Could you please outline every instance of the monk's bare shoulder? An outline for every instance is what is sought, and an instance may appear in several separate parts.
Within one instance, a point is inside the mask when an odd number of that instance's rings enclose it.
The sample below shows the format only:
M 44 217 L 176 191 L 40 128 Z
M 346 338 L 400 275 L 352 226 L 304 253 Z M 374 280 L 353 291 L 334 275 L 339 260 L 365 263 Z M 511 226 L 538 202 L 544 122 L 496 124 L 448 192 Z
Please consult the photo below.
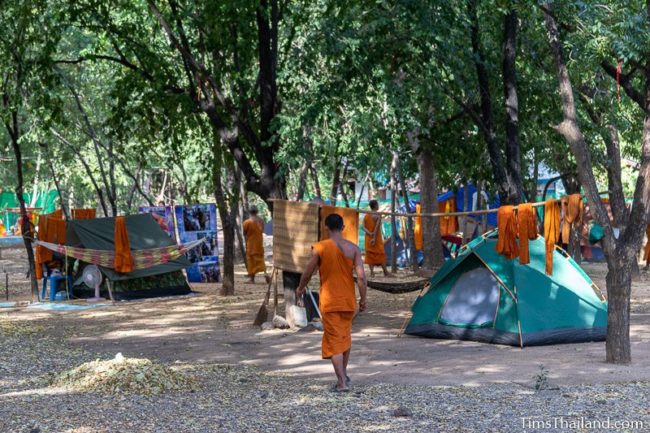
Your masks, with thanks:
M 361 251 L 357 245 L 352 242 L 347 240 L 343 240 L 343 244 L 345 249 L 346 255 L 351 256 L 350 258 L 353 258 L 357 253 L 361 253 Z

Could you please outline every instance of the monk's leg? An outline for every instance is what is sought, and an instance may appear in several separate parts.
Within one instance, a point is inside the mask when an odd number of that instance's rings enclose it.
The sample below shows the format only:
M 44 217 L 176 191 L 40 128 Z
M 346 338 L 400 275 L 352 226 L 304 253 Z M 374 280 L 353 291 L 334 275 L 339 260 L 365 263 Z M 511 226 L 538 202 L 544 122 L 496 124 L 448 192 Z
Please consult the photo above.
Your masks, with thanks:
M 384 264 L 382 264 L 382 269 L 385 277 L 392 277 L 393 275 L 388 270 L 386 265 Z
M 251 274 L 250 276 L 249 274 L 249 282 L 251 283 L 255 283 L 255 274 Z
M 374 277 L 374 265 L 369 265 L 370 271 L 370 276 L 373 277 Z
M 336 387 L 340 390 L 346 389 L 347 387 L 345 377 L 344 354 L 336 354 L 331 357 L 331 361 L 334 368 L 335 373 L 337 377 L 337 383 Z
M 344 377 L 347 385 L 349 381 L 349 378 L 347 374 L 347 368 L 350 356 L 350 349 L 349 349 L 343 353 L 343 367 Z

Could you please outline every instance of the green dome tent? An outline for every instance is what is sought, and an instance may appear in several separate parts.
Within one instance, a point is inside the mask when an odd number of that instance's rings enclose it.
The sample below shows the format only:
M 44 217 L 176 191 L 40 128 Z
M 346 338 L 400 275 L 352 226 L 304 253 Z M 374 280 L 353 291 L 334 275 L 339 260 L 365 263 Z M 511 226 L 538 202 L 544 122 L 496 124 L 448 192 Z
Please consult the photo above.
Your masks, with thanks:
M 497 235 L 495 230 L 472 241 L 461 250 L 456 259 L 448 261 L 432 278 L 430 288 L 416 300 L 412 308 L 413 314 L 405 332 L 409 334 L 433 338 L 471 340 L 490 343 L 523 346 L 594 341 L 603 341 L 606 335 L 607 317 L 607 303 L 591 280 L 575 261 L 557 247 L 553 254 L 553 276 L 545 274 L 545 242 L 541 236 L 530 242 L 530 264 L 520 265 L 518 259 L 509 260 L 495 252 Z

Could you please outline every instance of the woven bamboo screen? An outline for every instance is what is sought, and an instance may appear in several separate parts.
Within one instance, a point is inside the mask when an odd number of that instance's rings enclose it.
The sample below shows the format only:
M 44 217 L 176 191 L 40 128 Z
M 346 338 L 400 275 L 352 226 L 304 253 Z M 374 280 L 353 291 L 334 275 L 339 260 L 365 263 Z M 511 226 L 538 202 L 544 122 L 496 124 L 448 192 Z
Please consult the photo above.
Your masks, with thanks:
M 302 273 L 311 256 L 311 246 L 319 240 L 319 205 L 310 203 L 278 200 L 273 203 L 273 261 L 276 268 L 292 272 Z

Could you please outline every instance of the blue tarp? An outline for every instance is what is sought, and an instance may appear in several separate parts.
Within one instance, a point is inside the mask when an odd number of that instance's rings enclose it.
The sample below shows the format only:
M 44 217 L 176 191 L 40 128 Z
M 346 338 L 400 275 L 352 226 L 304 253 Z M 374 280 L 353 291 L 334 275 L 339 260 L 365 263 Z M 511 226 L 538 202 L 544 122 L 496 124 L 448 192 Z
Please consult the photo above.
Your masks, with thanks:
M 43 310 L 54 311 L 75 311 L 105 307 L 111 306 L 111 304 L 92 304 L 82 305 L 78 304 L 56 303 L 35 303 L 28 306 L 27 308 L 39 309 Z

